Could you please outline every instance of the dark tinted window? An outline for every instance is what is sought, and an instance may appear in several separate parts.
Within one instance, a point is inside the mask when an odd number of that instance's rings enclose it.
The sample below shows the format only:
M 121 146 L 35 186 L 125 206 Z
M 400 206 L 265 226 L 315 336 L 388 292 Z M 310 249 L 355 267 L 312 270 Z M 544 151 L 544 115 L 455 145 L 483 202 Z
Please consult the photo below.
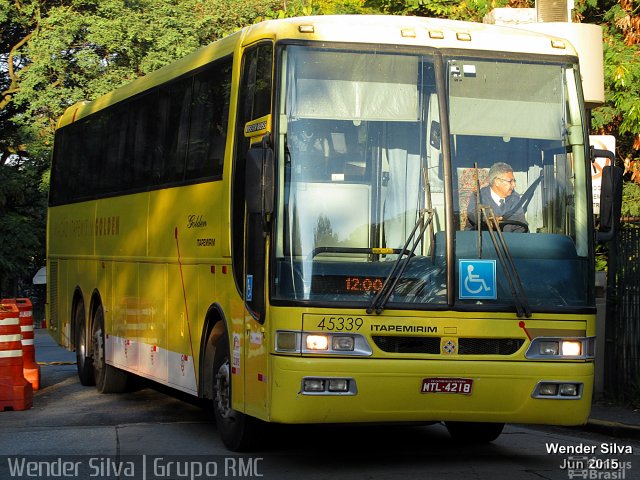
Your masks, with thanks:
M 244 250 L 245 206 L 245 188 L 246 158 L 250 143 L 243 133 L 246 123 L 269 114 L 271 110 L 271 88 L 272 80 L 273 48 L 271 44 L 261 44 L 246 51 L 243 60 L 242 73 L 238 105 L 238 111 L 236 127 L 237 134 L 236 139 L 232 201 L 232 259 L 234 276 L 238 290 L 242 292 Z
M 231 70 L 230 64 L 224 68 L 222 72 L 210 70 L 194 78 L 186 169 L 186 175 L 188 179 L 211 176 L 221 174 L 222 169 L 227 127 L 229 105 Z
M 231 85 L 232 57 L 213 63 L 196 73 L 156 88 L 117 104 L 61 129 L 57 132 L 52 172 L 50 203 L 55 204 L 79 201 L 105 195 L 147 190 L 188 183 L 221 178 L 226 140 Z

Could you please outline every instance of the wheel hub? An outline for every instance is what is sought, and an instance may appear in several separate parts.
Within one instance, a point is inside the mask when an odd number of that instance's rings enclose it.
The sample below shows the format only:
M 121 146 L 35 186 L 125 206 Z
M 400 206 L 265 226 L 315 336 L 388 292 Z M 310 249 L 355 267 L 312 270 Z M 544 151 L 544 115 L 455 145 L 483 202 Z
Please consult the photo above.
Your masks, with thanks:
M 230 373 L 229 362 L 227 358 L 220 366 L 215 377 L 216 391 L 214 400 L 216 403 L 217 409 L 222 418 L 229 419 L 233 417 L 233 411 L 231 407 L 230 390 Z

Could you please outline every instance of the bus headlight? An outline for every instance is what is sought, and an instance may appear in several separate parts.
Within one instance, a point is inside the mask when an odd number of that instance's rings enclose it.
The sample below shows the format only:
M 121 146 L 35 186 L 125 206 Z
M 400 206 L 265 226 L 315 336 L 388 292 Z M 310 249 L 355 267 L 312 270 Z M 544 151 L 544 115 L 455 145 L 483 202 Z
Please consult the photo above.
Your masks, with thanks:
M 582 353 L 582 343 L 579 341 L 570 340 L 561 342 L 562 347 L 561 351 L 563 356 L 580 356 Z
M 356 333 L 332 332 L 310 332 L 286 330 L 278 330 L 275 335 L 275 350 L 277 353 L 312 354 L 328 354 L 339 355 L 368 356 L 372 355 L 372 350 L 364 336 Z
M 294 331 L 278 331 L 276 334 L 275 349 L 279 352 L 300 352 L 300 346 L 299 342 L 300 334 Z
M 338 335 L 332 337 L 332 346 L 333 350 L 338 351 L 353 351 L 355 344 L 354 337 L 350 336 L 336 336 Z
M 306 350 L 328 350 L 329 341 L 328 337 L 325 335 L 306 335 Z
M 525 355 L 527 359 L 544 360 L 560 360 L 564 359 L 571 360 L 592 360 L 595 356 L 595 337 L 561 338 L 545 338 L 539 337 L 533 339 Z
M 539 342 L 539 355 L 559 355 L 559 342 L 555 341 L 546 341 L 544 342 Z

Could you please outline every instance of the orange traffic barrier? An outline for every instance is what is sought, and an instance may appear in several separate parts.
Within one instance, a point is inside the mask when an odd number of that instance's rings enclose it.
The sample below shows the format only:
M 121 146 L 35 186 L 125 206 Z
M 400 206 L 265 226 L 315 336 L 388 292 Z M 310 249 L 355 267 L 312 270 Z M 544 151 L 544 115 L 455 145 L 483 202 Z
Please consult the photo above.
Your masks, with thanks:
M 23 360 L 21 339 L 19 309 L 14 305 L 0 304 L 0 410 L 10 409 L 15 410 L 25 410 L 31 408 L 33 403 L 33 389 L 31 383 L 23 377 Z
M 40 382 L 40 367 L 37 363 L 35 357 L 34 332 L 33 315 L 32 302 L 27 298 L 19 298 L 15 299 L 3 299 L 1 304 L 13 304 L 17 306 L 20 316 L 20 325 L 22 337 L 23 363 L 23 372 L 24 376 L 31 384 L 34 390 L 38 391 Z

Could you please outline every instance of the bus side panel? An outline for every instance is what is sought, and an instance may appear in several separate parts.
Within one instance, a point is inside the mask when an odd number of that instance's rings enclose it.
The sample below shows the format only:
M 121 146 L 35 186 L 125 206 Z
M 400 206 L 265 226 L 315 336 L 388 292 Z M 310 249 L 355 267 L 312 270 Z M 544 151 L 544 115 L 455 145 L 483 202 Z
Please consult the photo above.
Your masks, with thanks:
M 166 342 L 161 344 L 167 355 L 167 382 L 175 387 L 192 393 L 196 393 L 196 374 L 205 314 L 209 306 L 216 301 L 215 290 L 215 267 L 219 262 L 221 244 L 220 240 L 222 209 L 219 205 L 224 183 L 217 181 L 183 187 L 166 189 L 151 192 L 149 207 L 148 250 L 149 258 L 167 261 L 166 310 L 167 335 Z
M 168 378 L 167 351 L 166 347 L 167 343 L 167 299 L 166 295 L 167 287 L 167 264 L 143 263 L 139 265 L 138 297 L 136 327 L 134 331 L 138 345 L 138 368 L 141 375 L 166 384 Z
M 194 362 L 189 338 L 195 336 L 193 329 L 191 311 L 195 312 L 195 302 L 188 302 L 192 292 L 191 288 L 183 291 L 183 278 L 185 285 L 197 286 L 194 276 L 196 270 L 196 266 L 186 266 L 168 265 L 168 292 L 167 296 L 168 304 L 167 352 L 168 356 L 168 383 L 173 387 L 193 393 L 197 393 Z M 197 292 L 194 288 L 193 292 L 194 298 Z
M 98 258 L 102 259 L 110 257 L 118 258 L 127 257 L 143 257 L 147 255 L 146 243 L 147 239 L 147 217 L 149 194 L 143 193 L 126 196 L 109 198 L 104 200 L 99 200 L 96 208 L 95 225 L 95 251 Z
M 76 275 L 81 269 L 77 260 L 79 256 L 88 257 L 94 255 L 95 209 L 95 202 L 85 202 L 63 207 L 56 207 L 49 209 L 48 228 L 48 259 L 50 266 L 54 266 L 47 288 L 49 292 L 52 311 L 50 321 L 50 327 L 59 344 L 69 349 L 73 349 L 72 306 L 73 297 L 76 287 L 80 287 L 85 297 L 85 308 L 88 309 L 92 285 L 89 281 L 91 274 Z
M 54 258 L 65 257 L 90 256 L 94 255 L 94 236 L 97 227 L 95 220 L 96 202 L 91 201 L 49 209 L 49 250 L 48 255 Z
M 222 182 L 209 182 L 200 184 L 151 192 L 149 207 L 148 254 L 150 258 L 166 258 L 176 260 L 179 254 L 184 263 L 220 257 L 220 239 L 222 223 L 222 208 L 221 204 Z
M 139 301 L 138 294 L 138 264 L 133 262 L 116 262 L 114 266 L 114 300 L 112 322 L 111 326 L 105 325 L 106 334 L 108 335 L 107 342 L 108 359 L 116 367 L 135 372 L 138 370 L 138 351 L 139 347 L 136 337 L 137 317 Z

